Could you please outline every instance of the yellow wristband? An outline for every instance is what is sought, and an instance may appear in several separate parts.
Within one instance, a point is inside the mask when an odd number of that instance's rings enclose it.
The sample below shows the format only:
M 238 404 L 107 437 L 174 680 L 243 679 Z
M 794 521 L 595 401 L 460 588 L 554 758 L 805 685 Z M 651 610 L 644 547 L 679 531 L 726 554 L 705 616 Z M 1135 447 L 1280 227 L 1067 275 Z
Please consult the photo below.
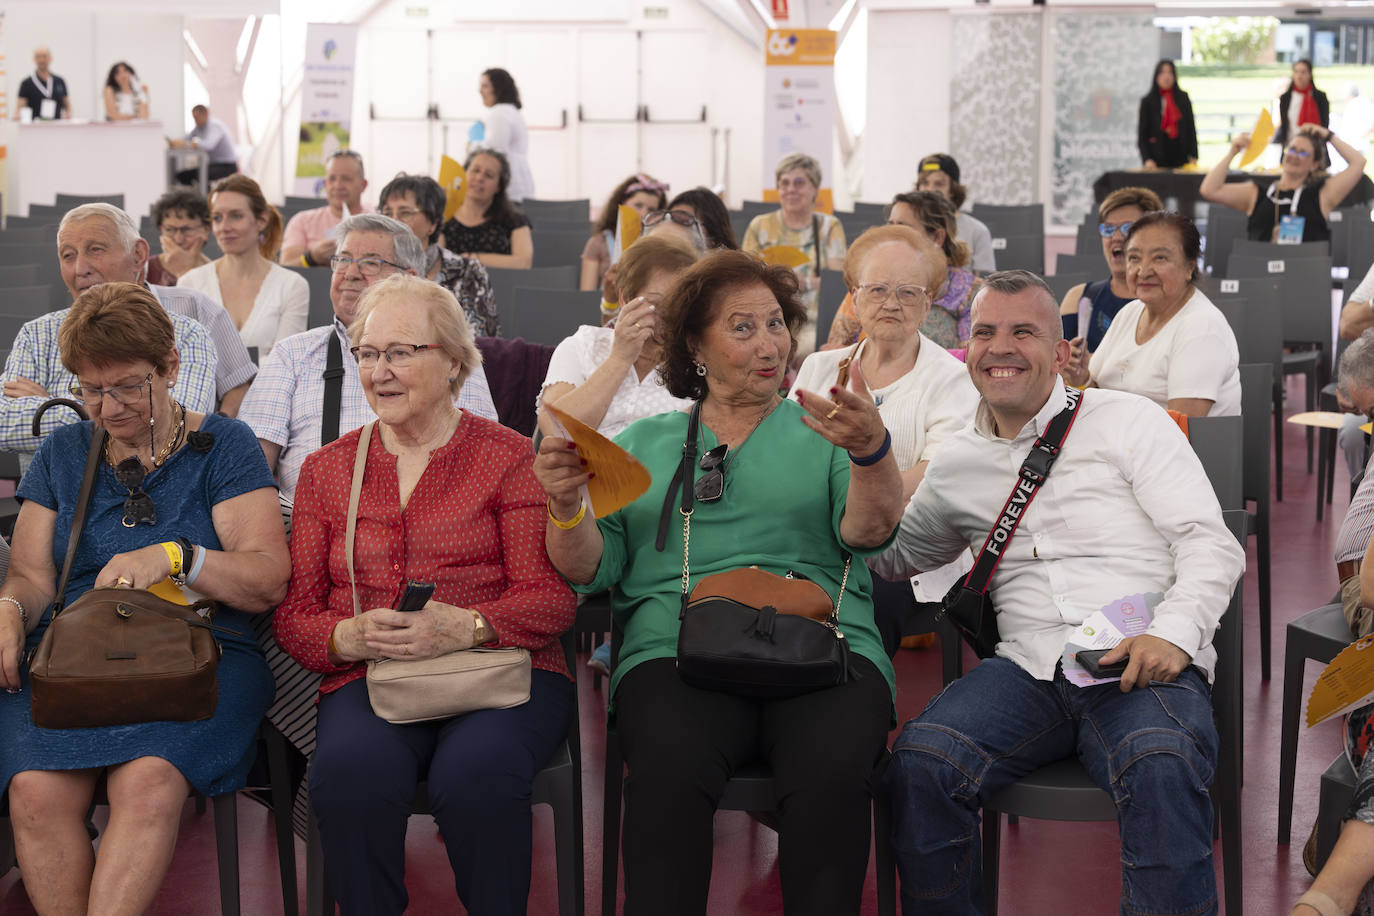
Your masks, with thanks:
M 578 526 L 585 516 L 586 512 L 586 506 L 585 501 L 581 502 L 578 511 L 574 517 L 566 522 L 562 521 L 555 517 L 552 511 L 551 499 L 547 506 L 548 516 L 551 522 L 560 529 L 565 530 L 570 530 Z
M 314 266 L 310 260 L 307 254 L 302 254 L 301 259 L 301 266 L 308 268 Z
M 170 575 L 174 577 L 181 574 L 183 563 L 183 557 L 180 545 L 174 542 L 162 542 L 160 545 L 168 556 L 170 564 Z

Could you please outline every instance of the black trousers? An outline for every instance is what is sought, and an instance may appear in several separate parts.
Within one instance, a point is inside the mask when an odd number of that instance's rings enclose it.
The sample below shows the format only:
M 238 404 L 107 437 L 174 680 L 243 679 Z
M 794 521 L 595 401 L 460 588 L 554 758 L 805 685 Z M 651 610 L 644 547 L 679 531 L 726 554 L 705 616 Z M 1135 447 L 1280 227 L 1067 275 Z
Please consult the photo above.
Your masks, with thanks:
M 207 165 L 207 182 L 214 183 L 239 171 L 237 163 L 230 162 L 212 163 Z M 178 184 L 196 186 L 199 180 L 199 168 L 178 171 L 175 176 Z
M 706 913 L 712 858 L 712 820 L 728 776 L 741 765 L 761 760 L 771 768 L 777 791 L 780 870 L 784 908 L 788 916 L 858 914 L 870 848 L 871 800 L 893 710 L 888 684 L 870 661 L 854 655 L 855 676 L 845 685 L 783 700 L 757 701 L 687 686 L 677 675 L 673 658 L 644 661 L 626 674 L 615 692 L 617 730 L 627 767 L 623 845 L 627 916 Z

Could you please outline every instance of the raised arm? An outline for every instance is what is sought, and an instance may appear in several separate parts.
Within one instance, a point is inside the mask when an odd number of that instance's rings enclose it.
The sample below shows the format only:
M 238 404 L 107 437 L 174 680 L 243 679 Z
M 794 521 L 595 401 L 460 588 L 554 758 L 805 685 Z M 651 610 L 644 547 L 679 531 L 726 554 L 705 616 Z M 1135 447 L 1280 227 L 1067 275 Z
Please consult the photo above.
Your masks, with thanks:
M 551 364 L 549 379 L 558 379 L 545 387 L 541 397 L 541 406 L 552 404 L 593 428 L 599 427 L 628 373 L 633 371 L 644 345 L 654 333 L 657 323 L 653 306 L 640 296 L 624 306 L 615 326 L 611 354 L 579 384 L 571 384 L 568 379 L 574 373 L 557 351 Z M 550 416 L 541 409 L 539 416 L 540 427 L 546 435 L 559 435 Z M 570 339 L 559 345 L 561 349 L 578 346 L 578 340 Z
M 1311 134 L 1315 143 L 1322 142 L 1322 138 L 1331 143 L 1348 164 L 1346 169 L 1338 174 L 1331 176 L 1324 182 L 1320 196 L 1321 211 L 1324 217 L 1339 207 L 1346 197 L 1356 186 L 1363 176 L 1366 163 L 1366 156 L 1329 130 L 1311 125 L 1304 125 L 1300 132 Z
M 582 459 L 577 455 L 573 442 L 560 437 L 545 437 L 540 444 L 539 453 L 534 463 L 535 475 L 548 496 L 545 544 L 550 559 L 556 569 L 571 582 L 581 585 L 589 583 L 595 578 L 605 546 L 598 526 L 582 502 L 579 489 L 590 479 Z
M 1258 186 L 1252 181 L 1229 183 L 1226 180 L 1232 160 L 1249 145 L 1251 135 L 1247 132 L 1239 135 L 1233 140 L 1228 151 L 1207 174 L 1203 180 L 1200 189 L 1202 196 L 1209 201 L 1225 205 L 1248 215 L 1254 207 L 1258 193 Z

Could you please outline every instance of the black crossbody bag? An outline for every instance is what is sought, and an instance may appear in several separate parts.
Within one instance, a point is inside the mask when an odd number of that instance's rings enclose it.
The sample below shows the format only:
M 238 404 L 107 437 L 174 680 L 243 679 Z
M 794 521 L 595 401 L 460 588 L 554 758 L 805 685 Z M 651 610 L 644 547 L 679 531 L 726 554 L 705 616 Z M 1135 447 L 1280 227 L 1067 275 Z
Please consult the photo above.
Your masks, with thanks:
M 993 657 L 1000 638 L 995 609 L 987 592 L 991 577 L 1032 500 L 1049 475 L 1082 403 L 1083 391 L 1066 386 L 1067 406 L 1053 418 L 1042 435 L 1037 439 L 1020 468 L 1017 480 L 994 525 L 987 536 L 971 570 L 965 578 L 955 583 L 945 595 L 937 619 L 948 618 L 980 659 Z

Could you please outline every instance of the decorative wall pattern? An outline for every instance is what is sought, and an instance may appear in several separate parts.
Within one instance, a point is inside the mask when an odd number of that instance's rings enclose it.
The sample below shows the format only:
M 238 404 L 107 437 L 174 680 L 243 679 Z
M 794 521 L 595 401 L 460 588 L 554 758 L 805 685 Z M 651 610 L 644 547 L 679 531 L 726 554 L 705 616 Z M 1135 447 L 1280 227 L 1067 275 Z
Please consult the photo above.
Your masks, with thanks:
M 1041 93 L 1041 15 L 1000 12 L 995 16 L 978 13 L 953 14 L 951 26 L 954 69 L 951 82 L 950 151 L 960 165 L 962 183 L 969 188 L 970 200 L 991 204 L 1022 204 L 1036 201 L 1036 177 L 1038 172 Z M 936 150 L 920 150 L 921 155 Z
M 1146 93 L 1158 57 L 1159 37 L 1147 13 L 1071 13 L 1051 14 L 1051 46 L 1054 50 L 1053 69 L 1054 115 L 1051 189 L 1046 206 L 1050 222 L 1075 226 L 1095 205 L 1092 184 L 1103 172 L 1141 166 L 1136 144 L 1139 99 Z

